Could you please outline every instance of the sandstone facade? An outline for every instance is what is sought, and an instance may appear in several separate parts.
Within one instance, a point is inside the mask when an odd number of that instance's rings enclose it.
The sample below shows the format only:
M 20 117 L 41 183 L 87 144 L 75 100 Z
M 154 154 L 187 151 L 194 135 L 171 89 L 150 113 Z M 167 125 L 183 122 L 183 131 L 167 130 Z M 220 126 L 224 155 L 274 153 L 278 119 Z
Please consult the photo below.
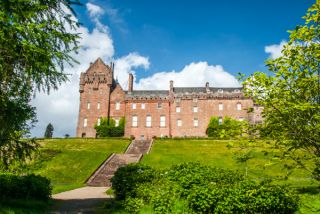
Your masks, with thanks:
M 227 116 L 240 120 L 247 120 L 251 123 L 259 123 L 263 120 L 261 115 L 262 107 L 255 105 L 251 99 L 244 96 L 242 92 L 242 88 L 222 88 L 210 87 L 208 83 L 203 87 L 175 87 L 172 80 L 168 85 L 168 90 L 134 90 L 133 82 L 133 75 L 129 74 L 128 90 L 124 90 L 114 78 L 114 64 L 106 65 L 100 58 L 90 65 L 86 72 L 81 74 L 80 83 L 80 101 L 77 131 L 77 137 L 96 137 L 94 126 L 103 117 L 109 117 L 115 119 L 116 123 L 124 116 L 126 120 L 125 131 L 125 137 L 133 136 L 139 139 L 149 139 L 155 136 L 159 137 L 192 136 L 206 136 L 205 132 L 211 116 L 218 116 L 222 119 Z

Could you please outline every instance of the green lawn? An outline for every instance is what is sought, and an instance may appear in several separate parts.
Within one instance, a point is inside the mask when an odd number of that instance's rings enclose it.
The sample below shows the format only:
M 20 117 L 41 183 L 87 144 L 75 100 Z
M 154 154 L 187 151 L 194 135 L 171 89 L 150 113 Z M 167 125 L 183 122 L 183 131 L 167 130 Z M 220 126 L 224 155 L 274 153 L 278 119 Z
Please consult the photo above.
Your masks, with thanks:
M 99 166 L 107 158 L 113 153 L 123 153 L 129 144 L 130 140 L 114 139 L 52 139 L 41 141 L 40 143 L 42 147 L 39 156 L 33 164 L 29 167 L 29 171 L 46 177 L 50 179 L 53 186 L 53 193 L 56 193 L 76 188 L 83 186 L 86 180 Z
M 286 184 L 298 189 L 305 188 L 312 190 L 310 191 L 305 191 L 301 194 L 302 202 L 302 207 L 298 213 L 320 213 L 320 197 L 319 182 L 315 182 L 311 177 L 311 174 L 301 169 L 294 170 L 287 180 L 280 179 L 285 173 L 283 165 L 277 157 L 279 151 L 273 147 L 272 143 L 267 143 L 264 141 L 258 141 L 250 146 L 245 148 L 241 147 L 245 144 L 248 145 L 248 140 L 205 140 L 207 139 L 191 140 L 188 139 L 184 140 L 180 139 L 176 140 L 168 139 L 159 139 L 154 142 L 150 154 L 144 156 L 141 162 L 157 168 L 166 168 L 172 165 L 184 162 L 197 161 L 217 167 L 233 169 L 239 170 L 245 173 L 245 163 L 238 163 L 235 158 L 238 154 L 242 154 L 251 150 L 252 159 L 248 160 L 247 164 L 248 168 L 248 177 L 256 179 L 270 178 L 274 179 L 276 183 Z M 278 164 L 269 164 L 272 162 L 278 162 Z M 232 145 L 229 149 L 228 146 Z

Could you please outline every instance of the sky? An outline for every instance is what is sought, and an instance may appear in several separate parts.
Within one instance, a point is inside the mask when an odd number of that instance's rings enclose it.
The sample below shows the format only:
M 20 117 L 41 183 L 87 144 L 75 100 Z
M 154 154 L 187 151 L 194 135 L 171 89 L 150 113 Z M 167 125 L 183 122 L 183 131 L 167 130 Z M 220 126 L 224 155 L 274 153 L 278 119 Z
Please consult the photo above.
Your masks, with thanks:
M 123 88 L 127 90 L 128 82 L 128 74 L 133 73 L 135 78 L 134 89 L 168 89 L 170 80 L 174 80 L 174 86 L 204 86 L 205 82 L 209 82 L 211 87 L 236 87 L 241 85 L 236 78 L 238 72 L 249 75 L 256 71 L 268 72 L 263 62 L 268 58 L 275 58 L 281 55 L 282 46 L 288 41 L 288 31 L 303 23 L 302 17 L 315 0 L 174 0 L 93 0 L 85 1 L 81 0 L 82 6 L 75 6 L 76 18 L 81 24 L 80 28 L 75 31 L 81 35 L 80 43 L 81 47 L 78 54 L 71 54 L 81 63 L 66 68 L 64 72 L 69 75 L 69 81 L 61 85 L 57 91 L 53 91 L 49 94 L 37 93 L 31 104 L 36 107 L 38 123 L 31 131 L 31 136 L 42 137 L 48 123 L 52 123 L 54 127 L 54 137 L 62 137 L 66 134 L 75 136 L 79 106 L 79 78 L 81 72 L 85 72 L 91 62 L 101 57 L 108 65 L 112 60 L 115 64 L 115 76 Z

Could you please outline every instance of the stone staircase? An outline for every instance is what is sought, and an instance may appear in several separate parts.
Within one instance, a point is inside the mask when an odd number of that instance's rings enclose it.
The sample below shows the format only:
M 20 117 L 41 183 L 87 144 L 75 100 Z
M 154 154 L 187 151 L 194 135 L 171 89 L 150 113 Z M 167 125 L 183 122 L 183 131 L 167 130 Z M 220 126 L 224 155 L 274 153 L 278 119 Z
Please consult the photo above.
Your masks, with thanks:
M 112 185 L 111 184 L 110 179 L 111 179 L 118 168 L 131 163 L 136 163 L 140 161 L 143 155 L 149 153 L 150 150 L 152 145 L 152 140 L 133 140 L 127 149 L 125 153 L 126 154 L 112 154 L 93 174 L 86 182 L 88 186 L 104 186 L 108 187 Z

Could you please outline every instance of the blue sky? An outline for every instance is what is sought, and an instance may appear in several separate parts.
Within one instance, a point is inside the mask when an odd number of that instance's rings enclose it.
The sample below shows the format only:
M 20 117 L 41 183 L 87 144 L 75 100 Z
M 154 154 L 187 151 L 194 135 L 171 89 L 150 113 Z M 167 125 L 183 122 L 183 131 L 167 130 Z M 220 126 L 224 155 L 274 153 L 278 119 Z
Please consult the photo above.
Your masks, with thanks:
M 209 1 L 201 0 L 197 1 L 185 0 L 172 1 L 164 0 L 159 1 L 141 0 L 113 0 L 108 1 L 90 1 L 106 10 L 113 9 L 116 13 L 113 17 L 105 13 L 101 18 L 101 22 L 109 26 L 115 49 L 115 58 L 133 52 L 137 52 L 143 56 L 148 56 L 150 61 L 150 68 L 146 71 L 140 69 L 136 74 L 138 78 L 148 76 L 155 72 L 173 70 L 180 70 L 191 62 L 206 61 L 210 64 L 219 64 L 232 74 L 239 72 L 249 74 L 257 70 L 265 70 L 264 61 L 268 56 L 264 51 L 265 46 L 278 43 L 282 40 L 287 40 L 288 36 L 287 30 L 292 29 L 298 24 L 304 23 L 301 18 L 314 1 L 302 0 L 249 0 Z M 76 8 L 79 15 L 79 21 L 90 29 L 94 27 L 94 23 L 87 18 L 88 14 L 86 7 Z
M 288 40 L 287 30 L 294 29 L 297 25 L 305 23 L 301 18 L 316 0 L 242 0 L 208 1 L 200 0 L 196 1 L 186 0 L 182 1 L 154 0 L 91 0 L 82 2 L 83 6 L 76 6 L 77 18 L 82 24 L 77 31 L 81 37 L 79 54 L 73 56 L 81 63 L 71 67 L 66 67 L 65 72 L 70 74 L 70 81 L 61 85 L 57 91 L 53 91 L 48 95 L 43 93 L 37 94 L 32 103 L 37 109 L 38 123 L 32 131 L 32 136 L 42 137 L 47 123 L 52 123 L 55 129 L 54 136 L 60 137 L 66 135 L 75 136 L 79 106 L 79 78 L 81 72 L 85 72 L 91 62 L 101 57 L 108 65 L 112 59 L 115 63 L 115 75 L 123 88 L 127 89 L 129 72 L 135 76 L 134 89 L 169 89 L 169 80 L 174 80 L 174 86 L 204 86 L 207 81 L 214 87 L 236 87 L 240 85 L 235 76 L 240 72 L 249 75 L 255 71 L 267 71 L 263 62 L 269 57 L 275 58 L 281 54 L 282 45 Z

